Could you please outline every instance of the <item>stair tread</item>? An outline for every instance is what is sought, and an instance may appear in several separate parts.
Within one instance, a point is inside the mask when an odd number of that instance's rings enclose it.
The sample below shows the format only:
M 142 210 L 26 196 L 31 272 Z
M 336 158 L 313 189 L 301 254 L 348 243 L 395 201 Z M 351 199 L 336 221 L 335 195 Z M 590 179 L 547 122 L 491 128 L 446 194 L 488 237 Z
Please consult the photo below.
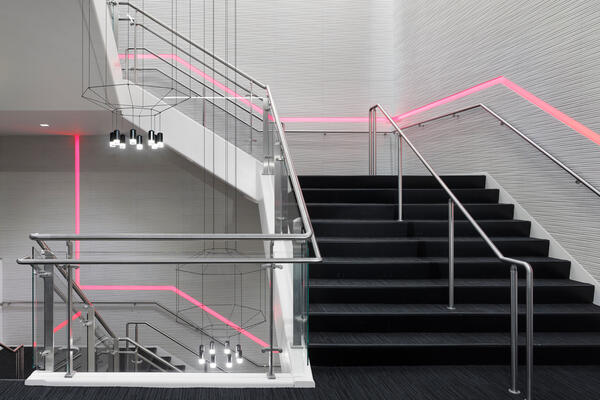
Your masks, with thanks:
M 447 220 L 415 219 L 408 219 L 401 221 L 386 219 L 377 220 L 377 219 L 366 220 L 362 219 L 311 219 L 312 224 L 323 224 L 327 223 L 336 224 L 388 224 L 422 223 L 430 224 L 443 222 L 447 222 Z M 495 222 L 504 224 L 509 223 L 530 223 L 526 220 L 514 219 L 477 219 L 477 223 L 491 223 Z M 470 224 L 470 222 L 465 220 L 456 220 L 455 223 Z
M 350 303 L 318 303 L 310 305 L 310 315 L 420 315 L 424 314 L 431 315 L 435 315 L 498 314 L 505 315 L 510 313 L 510 304 L 487 304 L 483 303 L 473 304 L 459 304 L 455 310 L 447 310 L 447 304 L 400 304 L 358 303 L 354 304 Z M 587 303 L 568 303 L 564 304 L 536 304 L 534 308 L 534 314 L 596 314 L 600 315 L 600 306 Z M 525 313 L 525 304 L 519 304 L 519 313 Z
M 318 264 L 312 264 L 315 266 L 326 264 L 393 264 L 416 263 L 421 263 L 425 264 L 429 263 L 448 262 L 448 257 L 363 257 L 359 258 L 355 257 L 323 257 L 323 261 Z M 460 263 L 478 263 L 501 262 L 495 257 L 455 257 L 455 264 Z M 548 262 L 563 263 L 569 261 L 550 257 L 523 256 L 518 259 L 529 263 L 542 262 Z
M 505 332 L 311 332 L 311 340 L 310 347 L 327 346 L 382 346 L 451 346 L 455 345 L 464 346 L 509 346 L 510 332 Z M 534 345 L 551 346 L 560 346 L 564 345 L 575 346 L 600 346 L 600 335 L 596 332 L 536 332 L 534 336 Z M 524 335 L 519 335 L 519 342 L 522 346 L 525 341 Z
M 328 243 L 345 243 L 349 242 L 353 243 L 360 242 L 376 243 L 385 242 L 415 242 L 438 241 L 448 242 L 448 237 L 442 237 L 430 236 L 420 237 L 416 236 L 410 237 L 337 237 L 329 236 L 317 238 L 317 242 Z M 513 241 L 544 242 L 549 241 L 546 239 L 535 238 L 529 237 L 503 236 L 492 237 L 489 238 L 493 241 Z M 455 237 L 455 242 L 460 242 L 481 241 L 483 240 L 480 236 L 464 237 L 460 237 Z
M 374 206 L 396 207 L 399 205 L 396 203 L 383 203 L 375 202 L 371 203 L 339 202 L 310 202 L 305 204 L 308 206 L 361 206 L 365 207 Z M 466 202 L 462 205 L 469 206 L 469 205 L 484 206 L 513 206 L 509 203 L 492 203 L 470 202 Z M 447 206 L 447 203 L 410 203 L 404 205 L 417 206 L 426 206 L 430 207 L 432 206 L 439 207 L 440 205 Z
M 329 287 L 334 288 L 352 287 L 357 288 L 395 288 L 418 287 L 448 287 L 448 279 L 347 279 L 338 279 L 310 278 L 310 288 Z M 511 282 L 507 279 L 455 279 L 455 287 L 509 287 Z M 542 287 L 546 286 L 555 287 L 588 287 L 593 285 L 566 279 L 534 279 L 534 287 Z M 519 286 L 525 286 L 525 279 L 519 279 Z

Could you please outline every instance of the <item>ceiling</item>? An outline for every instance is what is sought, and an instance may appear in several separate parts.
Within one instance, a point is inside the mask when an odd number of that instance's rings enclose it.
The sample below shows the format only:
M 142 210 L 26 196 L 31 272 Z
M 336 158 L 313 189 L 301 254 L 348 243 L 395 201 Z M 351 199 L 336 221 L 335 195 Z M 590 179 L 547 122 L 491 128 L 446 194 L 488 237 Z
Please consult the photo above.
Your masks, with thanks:
M 0 47 L 3 51 L 0 61 L 0 134 L 98 134 L 108 132 L 111 127 L 111 116 L 109 112 L 82 98 L 81 95 L 84 89 L 82 81 L 82 9 L 79 1 L 64 0 L 41 1 L 37 0 L 15 0 L 3 2 L 0 14 Z M 40 127 L 40 123 L 48 123 L 50 127 Z

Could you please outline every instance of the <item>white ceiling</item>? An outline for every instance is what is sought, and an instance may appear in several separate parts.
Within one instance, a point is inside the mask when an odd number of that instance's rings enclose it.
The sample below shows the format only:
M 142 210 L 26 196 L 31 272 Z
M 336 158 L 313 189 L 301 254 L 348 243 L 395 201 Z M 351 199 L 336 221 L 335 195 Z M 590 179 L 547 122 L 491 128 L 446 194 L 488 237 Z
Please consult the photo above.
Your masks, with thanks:
M 0 59 L 0 134 L 97 134 L 109 132 L 111 125 L 110 113 L 82 98 L 83 87 L 82 80 L 82 13 L 80 1 L 68 0 L 41 1 L 37 0 L 10 0 L 2 2 L 0 14 L 0 48 L 2 52 Z M 41 128 L 39 123 L 48 123 L 51 127 Z

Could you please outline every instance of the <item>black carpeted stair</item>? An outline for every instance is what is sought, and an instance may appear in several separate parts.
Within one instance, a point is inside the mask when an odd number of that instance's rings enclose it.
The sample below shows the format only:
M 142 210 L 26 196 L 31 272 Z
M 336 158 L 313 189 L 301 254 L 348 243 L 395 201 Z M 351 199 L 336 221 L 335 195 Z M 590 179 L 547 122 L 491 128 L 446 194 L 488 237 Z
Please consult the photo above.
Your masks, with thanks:
M 403 221 L 397 222 L 397 176 L 301 176 L 300 181 L 324 262 L 310 266 L 310 358 L 313 365 L 464 364 L 507 364 L 509 360 L 509 267 L 497 260 L 460 212 L 455 212 L 455 288 L 456 310 L 448 311 L 448 247 L 447 196 L 431 176 L 405 176 L 403 180 Z M 443 178 L 503 253 L 529 262 L 534 270 L 534 292 L 535 362 L 539 364 L 588 364 L 600 361 L 600 308 L 592 304 L 594 289 L 591 285 L 569 280 L 570 262 L 548 257 L 549 241 L 530 237 L 530 222 L 513 219 L 513 204 L 498 204 L 499 190 L 485 188 L 485 176 L 449 176 Z M 524 329 L 524 307 L 522 303 L 519 309 L 520 331 Z M 525 300 L 524 281 L 519 280 L 520 303 Z M 524 351 L 522 334 L 520 352 Z

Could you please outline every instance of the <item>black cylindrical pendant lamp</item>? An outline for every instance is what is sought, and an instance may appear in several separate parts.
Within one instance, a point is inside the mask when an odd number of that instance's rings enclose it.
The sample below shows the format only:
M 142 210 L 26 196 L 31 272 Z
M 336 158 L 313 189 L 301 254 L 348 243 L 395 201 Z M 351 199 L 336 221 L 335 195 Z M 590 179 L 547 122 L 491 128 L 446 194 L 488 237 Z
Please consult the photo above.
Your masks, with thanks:
M 119 148 L 121 149 L 125 149 L 126 147 L 126 138 L 124 134 L 121 134 L 119 137 Z
M 136 149 L 138 150 L 142 150 L 143 148 L 143 139 L 141 135 L 137 135 L 136 140 Z
M 136 145 L 137 139 L 136 130 L 134 129 L 130 129 L 130 133 L 129 144 L 132 145 Z
M 164 147 L 163 134 L 162 132 L 158 132 L 156 136 L 156 145 L 158 148 L 162 148 Z
M 149 130 L 148 133 L 148 146 L 154 148 L 155 144 L 155 131 L 153 130 Z
M 109 144 L 111 148 L 114 147 L 115 147 L 116 138 L 116 134 L 115 131 L 111 131 L 109 137 Z

